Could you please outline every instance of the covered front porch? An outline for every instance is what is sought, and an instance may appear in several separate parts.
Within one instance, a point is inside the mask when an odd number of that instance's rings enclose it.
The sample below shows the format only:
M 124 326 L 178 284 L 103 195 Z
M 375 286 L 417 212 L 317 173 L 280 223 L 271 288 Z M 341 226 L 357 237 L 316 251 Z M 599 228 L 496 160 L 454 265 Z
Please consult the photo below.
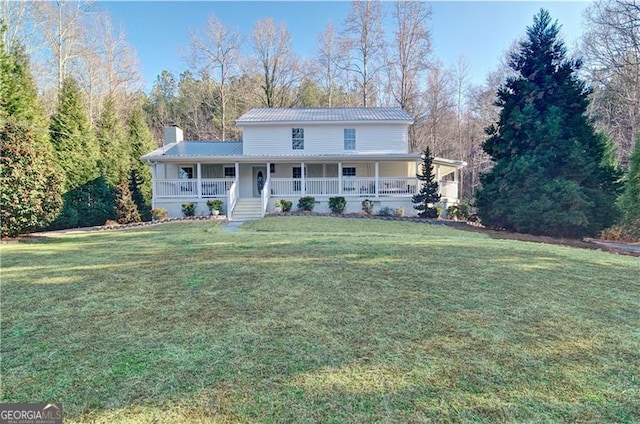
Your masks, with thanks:
M 360 202 L 366 198 L 375 201 L 381 207 L 388 206 L 392 207 L 405 206 L 405 210 L 411 210 L 411 197 L 420 190 L 420 182 L 415 176 L 421 160 L 414 157 L 410 160 L 360 160 L 356 158 L 342 161 L 312 160 L 285 160 L 262 162 L 255 160 L 227 163 L 211 161 L 194 162 L 158 163 L 153 164 L 153 206 L 169 209 L 169 215 L 180 214 L 175 206 L 188 201 L 196 203 L 198 213 L 207 213 L 206 201 L 217 197 L 224 201 L 226 214 L 232 217 L 238 200 L 251 198 L 260 203 L 261 216 L 273 210 L 275 201 L 283 198 L 296 202 L 302 196 L 312 196 L 316 198 L 318 211 L 328 210 L 328 198 L 336 196 L 344 196 L 353 211 L 360 210 Z M 439 184 L 443 203 L 450 205 L 458 202 L 458 170 L 463 166 L 461 162 L 435 158 L 434 171 Z

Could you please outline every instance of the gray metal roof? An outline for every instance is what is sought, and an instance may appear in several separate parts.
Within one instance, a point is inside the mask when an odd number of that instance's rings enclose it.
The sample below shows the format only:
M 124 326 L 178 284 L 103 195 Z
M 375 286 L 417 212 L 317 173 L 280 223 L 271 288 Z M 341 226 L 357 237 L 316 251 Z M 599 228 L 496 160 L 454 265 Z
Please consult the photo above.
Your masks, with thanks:
M 229 156 L 231 157 L 242 156 L 243 153 L 242 142 L 217 142 L 195 141 L 185 141 L 160 148 L 143 156 L 143 159 L 147 157 L 220 157 Z
M 382 121 L 387 122 L 391 121 L 406 122 L 413 122 L 413 118 L 407 112 L 400 108 L 255 108 L 250 110 L 238 118 L 237 123 L 240 125 L 246 123 L 266 123 L 289 122 L 354 122 L 363 121 L 367 122 Z

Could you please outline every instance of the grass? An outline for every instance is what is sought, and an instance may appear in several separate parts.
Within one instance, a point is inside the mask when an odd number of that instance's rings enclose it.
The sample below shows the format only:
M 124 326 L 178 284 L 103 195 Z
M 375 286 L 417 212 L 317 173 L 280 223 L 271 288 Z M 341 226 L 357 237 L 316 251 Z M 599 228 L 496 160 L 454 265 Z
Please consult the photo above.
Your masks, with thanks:
M 640 261 L 636 258 L 560 246 L 491 239 L 485 235 L 423 224 L 316 217 L 275 217 L 245 224 L 238 233 L 226 233 L 213 223 L 176 223 L 125 231 L 58 235 L 43 242 L 2 245 L 1 402 L 62 401 L 66 422 L 214 422 L 328 422 L 638 422 L 640 418 Z

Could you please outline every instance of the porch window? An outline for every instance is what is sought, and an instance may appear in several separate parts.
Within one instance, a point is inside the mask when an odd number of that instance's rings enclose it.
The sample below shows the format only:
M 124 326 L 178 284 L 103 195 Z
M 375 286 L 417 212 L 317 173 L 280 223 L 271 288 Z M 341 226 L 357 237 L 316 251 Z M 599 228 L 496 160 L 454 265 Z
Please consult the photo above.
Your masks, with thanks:
M 194 170 L 192 166 L 182 166 L 184 167 L 180 167 L 178 171 L 178 175 L 179 179 L 193 179 L 194 177 Z
M 183 166 L 178 168 L 178 175 L 179 179 L 184 180 L 193 179 L 194 175 L 194 168 L 191 166 Z M 191 182 L 180 183 L 180 192 L 193 192 L 195 187 L 193 186 Z
M 342 176 L 345 177 L 356 177 L 356 167 L 343 167 L 342 170 Z
M 224 177 L 227 178 L 231 179 L 235 179 L 235 167 L 224 167 Z
M 344 150 L 355 150 L 356 148 L 356 130 L 354 129 L 344 129 Z
M 302 128 L 292 128 L 292 149 L 295 150 L 303 150 L 304 148 L 304 129 Z

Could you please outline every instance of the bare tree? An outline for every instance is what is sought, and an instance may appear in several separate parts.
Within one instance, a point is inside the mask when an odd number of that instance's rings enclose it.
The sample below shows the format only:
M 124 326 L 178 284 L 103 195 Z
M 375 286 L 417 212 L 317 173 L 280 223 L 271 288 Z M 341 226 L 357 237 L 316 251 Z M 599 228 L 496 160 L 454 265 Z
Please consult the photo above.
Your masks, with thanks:
M 591 111 L 599 123 L 616 142 L 618 149 L 617 154 L 623 164 L 627 164 L 635 142 L 635 138 L 640 131 L 640 4 L 635 0 L 620 0 L 604 1 L 600 0 L 592 4 L 587 10 L 585 16 L 589 28 L 583 36 L 583 48 L 589 75 L 595 87 Z
M 211 86 L 216 90 L 219 101 L 220 116 L 219 116 L 221 139 L 226 141 L 228 90 L 229 80 L 238 74 L 241 59 L 242 37 L 238 31 L 228 28 L 216 16 L 210 15 L 200 35 L 191 31 L 190 51 L 186 58 L 187 62 L 196 70 L 204 81 L 212 80 Z
M 326 27 L 324 32 L 318 35 L 318 42 L 319 46 L 316 58 L 317 64 L 320 69 L 321 83 L 328 96 L 328 107 L 334 106 L 334 96 L 335 86 L 340 74 L 340 69 L 338 65 L 340 62 L 340 48 L 338 36 L 335 31 L 333 24 L 329 22 Z
M 395 2 L 393 14 L 396 27 L 394 37 L 395 41 L 394 52 L 392 56 L 391 68 L 393 72 L 393 94 L 399 106 L 411 113 L 419 94 L 419 80 L 428 68 L 431 51 L 431 37 L 428 25 L 431 17 L 431 10 L 428 3 L 405 0 Z
M 298 78 L 298 62 L 291 49 L 291 40 L 290 35 L 283 22 L 276 26 L 272 18 L 267 18 L 256 23 L 253 32 L 254 49 L 262 72 L 263 80 L 263 104 L 268 107 L 284 106 L 292 104 L 291 91 Z
M 85 71 L 78 73 L 78 78 L 82 85 L 87 97 L 89 113 L 91 119 L 97 116 L 102 108 L 103 100 L 109 98 L 113 101 L 116 109 L 123 116 L 127 115 L 131 106 L 131 95 L 141 87 L 140 65 L 135 51 L 126 40 L 126 35 L 122 26 L 114 27 L 110 15 L 103 11 L 92 13 L 91 20 L 87 19 L 85 23 L 85 36 L 82 50 L 80 51 L 79 59 Z
M 433 155 L 446 156 L 451 153 L 451 129 L 450 124 L 455 121 L 455 109 L 454 91 L 452 84 L 452 75 L 450 71 L 444 68 L 444 65 L 440 61 L 436 61 L 432 66 L 427 76 L 426 85 L 423 95 L 426 116 L 425 121 L 425 127 L 427 134 L 427 142 Z
M 361 96 L 360 106 L 367 107 L 375 104 L 376 97 L 375 82 L 378 74 L 385 65 L 385 55 L 384 51 L 386 47 L 384 31 L 382 22 L 383 18 L 382 6 L 379 0 L 358 1 L 354 0 L 349 13 L 344 23 L 342 43 L 345 50 L 351 52 L 347 60 L 343 61 L 341 67 L 354 76 L 353 80 Z
M 83 38 L 85 10 L 93 4 L 85 1 L 60 0 L 53 2 L 32 2 L 34 19 L 41 30 L 44 38 L 49 48 L 45 60 L 49 64 L 48 68 L 54 72 L 53 78 L 55 82 L 56 91 L 60 91 L 64 79 L 82 53 L 83 47 Z

